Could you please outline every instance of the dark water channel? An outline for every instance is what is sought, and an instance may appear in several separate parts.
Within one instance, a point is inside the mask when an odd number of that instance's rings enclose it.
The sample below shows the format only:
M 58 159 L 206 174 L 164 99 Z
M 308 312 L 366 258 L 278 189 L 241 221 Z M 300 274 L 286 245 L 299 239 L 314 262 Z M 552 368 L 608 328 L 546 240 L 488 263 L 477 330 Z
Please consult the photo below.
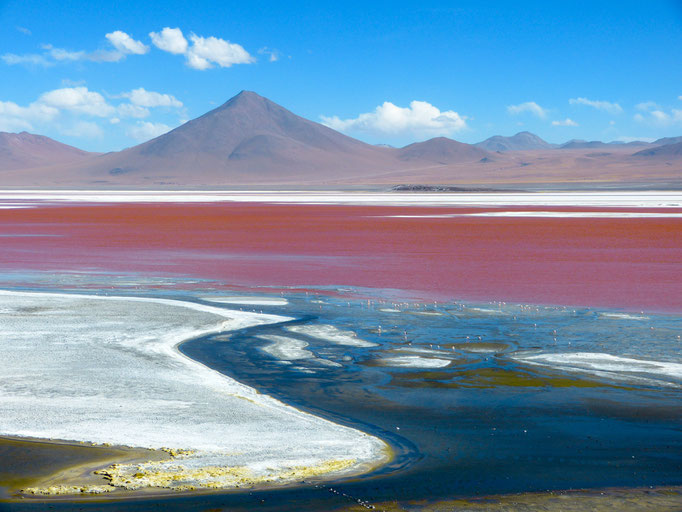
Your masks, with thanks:
M 294 321 L 199 338 L 182 344 L 184 354 L 244 383 L 302 409 L 381 437 L 395 449 L 395 461 L 367 476 L 329 483 L 312 483 L 298 488 L 126 502 L 125 510 L 332 510 L 350 505 L 427 499 L 445 500 L 457 497 L 582 488 L 682 485 L 682 376 L 674 373 L 682 358 L 678 336 L 682 331 L 682 318 L 668 315 L 636 315 L 580 309 L 492 305 L 440 304 L 422 305 L 298 295 L 289 297 L 289 306 L 243 308 L 292 316 Z M 570 361 L 585 353 L 607 355 L 606 359 L 570 367 L 563 364 L 528 364 L 525 355 L 559 355 Z M 325 326 L 357 334 L 358 346 L 324 340 Z M 58 510 L 120 509 L 122 504 L 82 503 L 77 505 L 53 503 L 47 508 Z M 305 343 L 310 357 L 287 359 L 272 354 L 287 354 L 287 339 Z M 632 359 L 658 363 L 634 372 L 627 362 Z M 12 505 L 14 510 L 44 510 L 45 504 Z

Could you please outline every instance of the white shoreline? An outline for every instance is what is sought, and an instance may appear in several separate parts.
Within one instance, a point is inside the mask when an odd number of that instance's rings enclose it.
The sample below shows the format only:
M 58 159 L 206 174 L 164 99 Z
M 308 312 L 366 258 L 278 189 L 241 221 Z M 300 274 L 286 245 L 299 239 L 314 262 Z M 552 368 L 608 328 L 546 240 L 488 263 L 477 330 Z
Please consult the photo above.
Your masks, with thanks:
M 0 201 L 37 206 L 48 203 L 78 202 L 101 203 L 201 203 L 224 202 L 255 202 L 297 204 L 403 205 L 442 206 L 568 206 L 615 207 L 682 208 L 682 193 L 674 191 L 629 191 L 625 192 L 603 191 L 523 192 L 519 193 L 507 192 L 469 192 L 449 193 L 445 192 L 433 193 L 397 192 L 285 191 L 145 191 L 126 190 L 114 191 L 87 190 L 0 190 Z
M 497 217 L 520 218 L 615 218 L 619 219 L 638 218 L 682 218 L 682 213 L 672 212 L 614 212 L 602 211 L 598 212 L 590 211 L 573 211 L 569 212 L 563 211 L 496 211 L 494 212 L 488 212 L 461 214 L 416 215 L 401 215 L 381 216 L 381 218 L 402 218 L 439 219 L 469 217 Z
M 168 461 L 116 468 L 124 487 L 223 488 L 269 482 L 281 483 L 317 475 L 341 475 L 366 469 L 387 459 L 388 447 L 383 441 L 364 433 L 297 410 L 213 370 L 182 354 L 177 348 L 180 343 L 200 335 L 285 320 L 285 317 L 241 312 L 176 300 L 0 291 L 0 317 L 3 321 L 3 337 L 0 349 L 0 435 L 133 446 L 156 449 L 163 447 L 193 451 Z M 127 485 L 134 473 L 143 475 Z

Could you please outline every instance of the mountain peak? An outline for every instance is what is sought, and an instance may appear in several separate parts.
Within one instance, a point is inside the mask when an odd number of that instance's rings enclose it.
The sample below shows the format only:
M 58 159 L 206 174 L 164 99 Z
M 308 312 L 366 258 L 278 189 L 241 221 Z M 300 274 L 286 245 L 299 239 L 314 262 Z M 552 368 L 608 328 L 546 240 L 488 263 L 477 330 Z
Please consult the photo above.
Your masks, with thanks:
M 548 143 L 538 136 L 528 131 L 521 131 L 512 136 L 493 136 L 474 145 L 489 151 L 497 151 L 501 152 L 506 151 L 524 150 L 545 149 L 549 149 L 556 146 Z

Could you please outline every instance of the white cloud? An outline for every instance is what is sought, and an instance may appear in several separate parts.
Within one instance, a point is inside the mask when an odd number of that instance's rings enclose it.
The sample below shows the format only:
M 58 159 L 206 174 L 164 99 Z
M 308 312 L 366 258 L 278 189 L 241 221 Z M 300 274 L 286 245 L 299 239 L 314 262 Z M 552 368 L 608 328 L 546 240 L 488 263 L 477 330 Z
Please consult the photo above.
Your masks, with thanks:
M 635 108 L 638 110 L 646 112 L 653 110 L 660 110 L 661 108 L 658 104 L 652 101 L 648 101 L 637 104 Z
M 149 116 L 150 112 L 147 108 L 132 104 L 128 103 L 123 103 L 125 104 L 120 104 L 117 108 L 117 114 L 122 117 L 145 118 Z
M 513 115 L 517 115 L 522 113 L 527 112 L 531 113 L 538 117 L 543 119 L 547 117 L 547 110 L 538 105 L 536 102 L 526 102 L 516 105 L 511 105 L 507 107 L 507 112 Z
M 451 134 L 467 128 L 466 121 L 467 117 L 461 116 L 455 111 L 441 111 L 436 107 L 424 101 L 412 101 L 409 107 L 399 107 L 390 102 L 385 102 L 372 112 L 361 114 L 357 117 L 343 120 L 336 116 L 331 117 L 321 116 L 323 124 L 331 128 L 341 131 L 357 131 L 380 134 L 406 134 L 438 136 Z
M 28 28 L 21 26 L 16 26 L 16 30 L 20 32 L 25 35 L 31 36 L 32 34 L 32 33 Z
M 682 100 L 682 95 L 678 96 L 678 99 L 681 100 Z
M 164 27 L 160 33 L 152 32 L 149 35 L 154 45 L 161 50 L 174 54 L 185 54 L 189 45 L 182 32 L 179 28 L 174 28 Z
M 145 141 L 151 139 L 167 132 L 171 129 L 167 124 L 139 121 L 136 125 L 128 128 L 126 134 L 138 141 Z
M 1 56 L 2 60 L 9 65 L 21 64 L 47 67 L 60 63 L 79 61 L 108 62 L 117 62 L 123 60 L 127 55 L 134 54 L 140 55 L 149 52 L 149 47 L 141 42 L 133 39 L 124 32 L 118 30 L 105 35 L 106 39 L 115 48 L 111 50 L 98 50 L 93 52 L 79 51 L 73 51 L 61 48 L 56 48 L 49 44 L 42 45 L 43 54 L 30 54 L 20 55 L 9 53 Z
M 85 87 L 74 87 L 58 89 L 44 93 L 39 97 L 38 102 L 61 110 L 66 110 L 89 115 L 101 117 L 106 117 L 114 113 L 115 109 L 110 105 L 106 101 L 102 95 L 96 92 L 90 91 Z
M 644 114 L 637 113 L 634 117 L 635 120 L 642 123 L 658 126 L 667 126 L 681 124 L 682 126 L 682 110 L 677 109 L 673 109 L 668 112 L 664 111 L 657 105 L 653 106 L 648 106 L 649 110 Z
M 566 119 L 562 121 L 558 121 L 556 120 L 551 123 L 554 126 L 576 127 L 579 126 L 578 123 L 569 118 L 566 118 Z
M 13 132 L 23 130 L 28 130 L 32 129 L 32 124 L 26 117 L 26 113 L 24 108 L 12 102 L 6 102 L 0 101 L 0 131 Z
M 573 98 L 569 99 L 569 104 L 574 105 L 582 105 L 589 106 L 598 110 L 604 111 L 609 113 L 614 114 L 622 113 L 623 110 L 621 106 L 617 103 L 605 101 L 593 100 L 588 99 L 583 97 Z
M 56 108 L 36 102 L 32 103 L 27 107 L 23 107 L 13 102 L 9 102 L 0 101 L 0 131 L 31 130 L 34 122 L 45 122 L 53 119 L 57 116 L 59 112 Z
M 186 53 L 188 66 L 199 70 L 203 70 L 211 68 L 216 64 L 221 67 L 229 67 L 235 64 L 244 64 L 251 63 L 255 60 L 241 45 L 224 40 L 213 36 L 206 38 L 191 34 L 190 38 L 192 45 Z
M 9 53 L 1 55 L 0 59 L 1 58 L 5 64 L 12 65 L 24 64 L 42 66 L 46 67 L 54 64 L 51 62 L 42 55 L 36 54 L 30 54 L 20 55 Z
M 159 93 L 158 92 L 148 91 L 143 88 L 139 88 L 123 94 L 121 96 L 128 98 L 132 104 L 144 107 L 182 107 L 183 103 L 178 100 L 172 95 Z
M 105 34 L 106 39 L 122 54 L 134 54 L 141 55 L 146 53 L 149 51 L 149 47 L 140 42 L 133 39 L 126 33 L 117 29 L 116 31 Z
M 267 47 L 263 47 L 258 50 L 258 54 L 263 55 L 268 55 L 268 60 L 271 62 L 275 62 L 279 60 L 280 56 L 280 54 L 278 50 L 269 48 Z
M 46 51 L 45 55 L 49 56 L 56 61 L 74 61 L 81 60 L 87 56 L 86 52 L 82 51 L 69 51 L 65 49 L 60 48 L 56 48 L 49 44 L 45 44 L 47 45 L 42 45 L 42 49 Z
M 137 122 L 127 127 L 126 134 L 137 140 L 146 140 L 171 130 L 169 125 L 152 120 L 140 120 L 151 116 L 151 107 L 182 107 L 182 103 L 171 95 L 158 93 L 140 88 L 122 94 L 110 96 L 108 101 L 100 92 L 90 91 L 85 85 L 76 87 L 66 87 L 45 92 L 27 106 L 22 106 L 10 101 L 0 101 L 0 131 L 15 131 L 26 130 L 30 131 L 50 129 L 64 135 L 87 138 L 104 137 L 106 128 L 122 124 L 121 119 L 138 119 Z M 106 120 L 103 124 L 98 118 Z

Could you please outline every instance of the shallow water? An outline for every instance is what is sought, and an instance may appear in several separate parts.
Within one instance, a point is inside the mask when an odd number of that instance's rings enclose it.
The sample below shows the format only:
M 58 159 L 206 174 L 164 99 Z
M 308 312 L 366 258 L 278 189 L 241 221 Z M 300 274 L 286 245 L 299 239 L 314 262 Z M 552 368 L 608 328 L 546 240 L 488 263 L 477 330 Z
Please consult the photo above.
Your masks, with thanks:
M 132 510 L 215 508 L 229 510 L 332 510 L 357 502 L 376 503 L 436 500 L 561 489 L 682 485 L 682 376 L 675 370 L 682 361 L 682 317 L 671 315 L 632 315 L 614 311 L 498 304 L 407 303 L 380 297 L 365 300 L 310 294 L 289 294 L 286 306 L 244 305 L 243 311 L 263 311 L 297 318 L 291 322 L 205 337 L 182 344 L 182 352 L 251 386 L 304 409 L 380 436 L 393 444 L 398 457 L 388 466 L 367 477 L 296 489 L 130 502 L 125 505 Z M 306 349 L 277 359 L 281 351 L 264 350 L 283 337 Z M 583 353 L 604 354 L 588 365 L 567 365 Z M 423 363 L 416 367 L 395 365 L 391 362 L 408 356 Z M 636 372 L 631 372 L 630 358 L 661 363 L 639 365 Z M 427 367 L 431 361 L 451 360 L 448 366 Z M 13 506 L 18 510 L 31 509 L 29 504 Z M 67 504 L 55 504 L 56 509 L 71 507 Z M 329 336 L 342 330 L 345 337 Z M 83 508 L 104 507 L 94 503 Z

